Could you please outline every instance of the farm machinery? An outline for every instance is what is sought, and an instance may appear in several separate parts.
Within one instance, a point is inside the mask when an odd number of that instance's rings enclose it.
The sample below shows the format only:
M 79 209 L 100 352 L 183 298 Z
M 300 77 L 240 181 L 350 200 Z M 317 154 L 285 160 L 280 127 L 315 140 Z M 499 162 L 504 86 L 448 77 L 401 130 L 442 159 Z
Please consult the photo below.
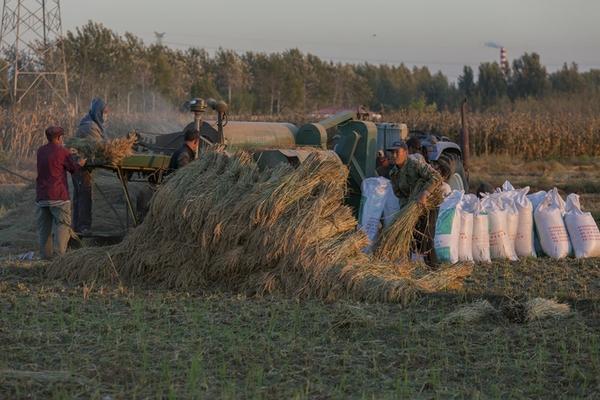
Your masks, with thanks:
M 404 124 L 390 123 L 375 123 L 364 119 L 364 115 L 360 112 L 344 111 L 317 122 L 299 126 L 289 123 L 228 121 L 226 103 L 210 100 L 194 99 L 187 104 L 194 117 L 193 125 L 199 130 L 201 138 L 200 152 L 209 145 L 222 144 L 228 151 L 249 150 L 260 168 L 273 167 L 280 163 L 295 165 L 303 162 L 312 152 L 320 151 L 337 158 L 349 169 L 347 203 L 358 210 L 361 196 L 361 184 L 364 179 L 376 176 L 376 160 L 378 152 L 384 152 L 393 142 L 415 136 L 420 139 L 423 154 L 428 162 L 435 166 L 453 189 L 466 189 L 467 181 L 462 162 L 462 152 L 460 146 L 445 137 L 418 131 L 410 132 Z M 129 193 L 128 182 L 147 182 L 154 186 L 159 185 L 167 174 L 170 155 L 184 143 L 183 131 L 165 134 L 151 133 L 137 131 L 136 155 L 125 158 L 120 165 L 99 166 L 117 173 L 125 202 L 127 226 L 136 225 L 142 218 L 151 194 L 146 193 L 140 198 Z M 216 113 L 214 120 L 204 120 L 202 117 L 208 108 Z
M 302 162 L 312 151 L 325 151 L 338 158 L 349 168 L 348 201 L 351 205 L 357 205 L 360 198 L 360 189 L 362 181 L 367 178 L 377 176 L 376 167 L 377 152 L 382 152 L 394 142 L 414 136 L 419 137 L 422 147 L 422 152 L 428 162 L 435 166 L 453 189 L 466 189 L 467 179 L 462 160 L 462 151 L 459 145 L 453 142 L 449 138 L 419 131 L 409 131 L 405 124 L 389 123 L 375 123 L 364 119 L 364 114 L 358 111 L 343 111 L 318 122 L 299 126 L 289 123 L 228 121 L 227 106 L 223 101 L 195 99 L 188 102 L 190 110 L 194 115 L 194 124 L 201 134 L 201 147 L 216 144 L 224 144 L 229 151 L 244 150 L 253 150 L 254 157 L 260 167 L 271 167 L 279 163 L 288 163 L 295 165 Z M 183 144 L 183 133 L 159 134 L 137 132 L 139 149 L 154 154 L 171 154 Z M 208 108 L 216 113 L 214 120 L 203 120 L 202 115 Z

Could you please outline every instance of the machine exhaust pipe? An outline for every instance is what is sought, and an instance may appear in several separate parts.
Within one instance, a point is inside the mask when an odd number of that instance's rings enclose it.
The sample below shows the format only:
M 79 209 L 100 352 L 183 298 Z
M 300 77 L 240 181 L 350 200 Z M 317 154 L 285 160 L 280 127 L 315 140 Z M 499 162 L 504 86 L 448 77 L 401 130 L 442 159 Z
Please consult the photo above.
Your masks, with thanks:
M 220 144 L 224 144 L 224 137 L 223 128 L 227 123 L 227 118 L 228 106 L 226 102 L 222 101 L 218 101 L 211 98 L 207 100 L 208 106 L 212 109 L 217 112 L 217 122 L 218 140 Z

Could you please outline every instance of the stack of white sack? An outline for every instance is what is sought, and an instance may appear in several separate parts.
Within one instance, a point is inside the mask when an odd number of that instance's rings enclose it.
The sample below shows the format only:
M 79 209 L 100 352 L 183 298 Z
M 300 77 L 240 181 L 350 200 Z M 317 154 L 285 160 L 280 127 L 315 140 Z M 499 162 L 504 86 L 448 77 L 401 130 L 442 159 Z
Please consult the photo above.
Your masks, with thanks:
M 481 201 L 474 195 L 455 190 L 446 196 L 440 207 L 435 229 L 434 248 L 439 261 L 448 263 L 465 262 L 489 262 L 493 260 L 507 260 L 516 261 L 521 257 L 533 257 L 545 255 L 558 259 L 573 255 L 578 258 L 600 257 L 600 231 L 591 213 L 582 211 L 578 195 L 570 194 L 565 202 L 556 189 L 528 194 L 529 188 L 516 189 L 507 181 L 502 187 L 492 194 L 483 194 Z M 390 180 L 382 177 L 364 179 L 362 186 L 362 198 L 359 216 L 359 226 L 368 236 L 370 243 L 364 252 L 370 252 L 382 226 L 387 227 L 393 222 L 400 210 L 399 200 L 394 194 Z
M 575 254 L 576 258 L 600 257 L 600 231 L 591 213 L 582 211 L 580 205 L 579 196 L 575 194 L 571 194 L 567 196 L 566 206 L 566 210 L 564 218 L 566 226 Z

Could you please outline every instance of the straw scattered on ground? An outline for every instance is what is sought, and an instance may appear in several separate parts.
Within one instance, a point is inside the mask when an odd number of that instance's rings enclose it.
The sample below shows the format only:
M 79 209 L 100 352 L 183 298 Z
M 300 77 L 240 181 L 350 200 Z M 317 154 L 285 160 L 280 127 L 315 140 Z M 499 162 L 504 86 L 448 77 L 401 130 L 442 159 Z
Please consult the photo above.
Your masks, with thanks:
M 442 322 L 445 323 L 474 323 L 485 319 L 498 313 L 495 307 L 487 300 L 479 300 L 470 304 L 464 305 L 460 307 L 455 311 L 449 314 Z
M 547 318 L 561 318 L 569 315 L 570 311 L 570 306 L 567 304 L 559 303 L 554 300 L 541 298 L 536 298 L 529 300 L 525 305 L 526 313 L 526 320 L 531 321 Z
M 569 315 L 571 311 L 569 304 L 564 303 L 560 303 L 554 300 L 537 297 L 526 301 L 518 301 L 506 298 L 501 301 L 497 307 L 485 299 L 478 300 L 472 303 L 460 306 L 459 308 L 448 315 L 440 322 L 444 324 L 453 323 L 476 323 L 494 317 L 505 317 L 509 322 L 523 323 L 552 318 L 563 318 Z

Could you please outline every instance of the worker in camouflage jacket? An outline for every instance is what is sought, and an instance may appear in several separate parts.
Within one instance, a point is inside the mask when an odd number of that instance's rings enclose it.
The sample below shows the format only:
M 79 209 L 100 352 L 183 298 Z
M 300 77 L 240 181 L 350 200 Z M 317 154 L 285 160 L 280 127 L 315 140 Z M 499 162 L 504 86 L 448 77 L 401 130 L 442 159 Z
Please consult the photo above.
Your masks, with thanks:
M 72 179 L 74 187 L 73 216 L 73 230 L 79 234 L 84 234 L 90 231 L 92 223 L 92 173 L 88 170 L 83 169 L 72 175 Z M 94 98 L 91 103 L 89 112 L 82 118 L 74 136 L 80 138 L 84 138 L 99 141 L 103 141 L 107 139 L 104 128 L 108 114 L 108 108 L 105 102 L 99 98 Z
M 443 180 L 439 173 L 427 163 L 409 157 L 408 147 L 405 142 L 401 141 L 395 143 L 387 149 L 390 155 L 392 167 L 389 174 L 394 194 L 398 197 L 401 209 L 407 205 L 410 200 L 414 200 L 425 205 L 430 197 L 439 187 Z M 437 211 L 431 211 L 422 217 L 417 225 L 415 235 L 417 246 L 417 252 L 425 256 L 425 259 L 431 264 L 436 262 L 433 252 L 433 238 L 435 230 L 435 222 L 437 215 Z

